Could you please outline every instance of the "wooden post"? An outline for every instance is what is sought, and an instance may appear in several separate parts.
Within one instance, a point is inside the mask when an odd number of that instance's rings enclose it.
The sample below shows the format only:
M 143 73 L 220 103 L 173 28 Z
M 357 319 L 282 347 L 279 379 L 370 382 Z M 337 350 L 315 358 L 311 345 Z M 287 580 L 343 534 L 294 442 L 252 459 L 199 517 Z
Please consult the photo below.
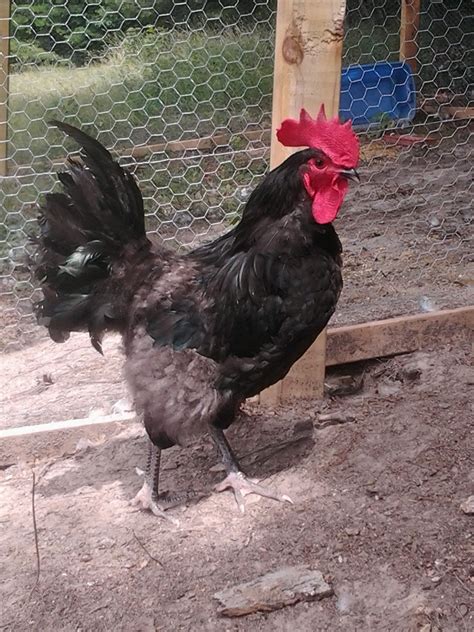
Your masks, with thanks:
M 271 152 L 271 168 L 276 167 L 296 149 L 282 146 L 276 139 L 275 132 L 282 120 L 288 117 L 298 118 L 301 107 L 305 107 L 311 115 L 315 116 L 323 102 L 328 116 L 338 114 L 339 104 L 344 20 L 346 0 L 278 0 L 274 74 Z M 270 387 L 261 393 L 260 402 L 265 405 L 274 406 L 284 399 L 322 396 L 324 388 L 326 332 L 322 332 L 312 347 L 310 355 L 297 362 L 283 382 Z
M 0 176 L 6 176 L 8 169 L 7 159 L 8 155 L 7 149 L 8 143 L 8 101 L 9 63 L 8 59 L 9 55 L 9 29 L 10 7 L 10 0 L 0 0 Z
M 419 29 L 420 17 L 421 0 L 402 0 L 401 7 L 400 42 L 400 60 L 406 60 L 415 74 L 418 68 L 418 55 L 417 34 Z

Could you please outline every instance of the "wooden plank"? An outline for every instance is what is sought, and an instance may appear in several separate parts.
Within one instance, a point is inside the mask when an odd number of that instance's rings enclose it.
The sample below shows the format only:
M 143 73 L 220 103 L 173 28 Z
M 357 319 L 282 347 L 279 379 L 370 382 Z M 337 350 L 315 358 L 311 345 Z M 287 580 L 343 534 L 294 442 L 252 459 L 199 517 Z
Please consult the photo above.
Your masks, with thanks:
M 329 329 L 328 333 L 326 362 L 327 366 L 331 366 L 375 358 L 416 351 L 422 349 L 463 339 L 471 340 L 474 329 L 474 305 L 456 309 L 439 311 L 370 322 L 361 324 Z M 319 360 L 314 357 L 314 363 Z
M 149 154 L 156 153 L 178 153 L 193 150 L 198 150 L 213 149 L 220 146 L 227 146 L 232 138 L 236 138 L 241 137 L 248 141 L 268 141 L 270 132 L 270 129 L 262 129 L 243 132 L 233 134 L 229 132 L 196 139 L 192 139 L 181 141 L 171 141 L 163 143 L 140 146 L 125 150 L 119 153 L 124 156 L 128 156 L 136 158 L 141 158 Z
M 112 415 L 94 418 L 74 419 L 64 421 L 16 427 L 0 430 L 0 466 L 5 467 L 20 461 L 30 462 L 36 459 L 43 459 L 76 453 L 78 442 L 85 439 L 93 443 L 103 441 L 117 435 L 127 429 L 136 418 L 134 412 L 122 415 Z M 140 430 L 141 425 L 136 427 Z
M 271 168 L 275 167 L 288 157 L 295 149 L 282 146 L 276 139 L 274 132 L 284 118 L 291 117 L 298 118 L 301 107 L 305 107 L 314 117 L 323 103 L 328 117 L 337 114 L 339 107 L 340 83 L 342 60 L 343 28 L 346 4 L 345 0 L 278 0 L 273 95 L 271 154 Z M 322 397 L 324 388 L 326 332 L 322 332 L 310 351 L 311 371 L 306 358 L 302 358 L 295 364 L 283 382 L 272 386 L 261 393 L 260 402 L 265 405 L 274 406 L 284 399 L 303 397 Z
M 257 130 L 252 130 L 234 133 L 217 134 L 205 137 L 195 138 L 182 141 L 169 141 L 162 143 L 157 143 L 146 145 L 129 147 L 114 151 L 113 154 L 118 157 L 138 160 L 149 155 L 160 153 L 174 154 L 183 153 L 187 151 L 201 151 L 214 149 L 218 147 L 226 147 L 233 139 L 242 138 L 249 142 L 259 142 L 266 146 L 269 142 L 270 136 L 270 128 L 264 128 Z M 20 164 L 10 169 L 9 175 L 13 176 L 18 175 L 27 170 L 31 172 L 35 172 L 42 167 L 42 163 L 38 161 L 30 164 Z M 48 163 L 48 167 L 61 167 L 65 164 L 67 156 L 63 156 Z M 263 148 L 252 147 L 234 151 L 241 151 L 250 155 L 261 152 Z M 127 163 L 121 163 L 127 165 Z
M 415 74 L 418 69 L 418 48 L 417 37 L 420 21 L 420 16 L 421 0 L 402 0 L 401 9 L 400 40 L 400 60 L 406 60 Z
M 445 119 L 453 118 L 459 120 L 470 120 L 474 118 L 474 107 L 451 106 L 439 102 L 434 99 L 425 99 L 420 106 L 421 110 L 428 114 L 433 114 L 440 118 Z
M 454 118 L 462 120 L 467 119 L 474 119 L 474 107 L 445 106 L 442 106 L 442 112 L 446 111 L 448 114 Z
M 7 160 L 8 154 L 8 105 L 9 83 L 9 29 L 10 7 L 10 0 L 0 0 L 0 176 L 6 176 L 8 173 L 8 164 Z

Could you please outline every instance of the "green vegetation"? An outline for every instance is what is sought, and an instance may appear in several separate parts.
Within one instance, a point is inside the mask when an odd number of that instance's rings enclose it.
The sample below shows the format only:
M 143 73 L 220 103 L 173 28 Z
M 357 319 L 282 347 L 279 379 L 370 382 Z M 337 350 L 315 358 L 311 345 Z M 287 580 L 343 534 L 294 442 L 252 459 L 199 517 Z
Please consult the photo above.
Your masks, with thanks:
M 185 25 L 188 29 L 195 28 L 205 21 L 212 27 L 214 23 L 224 27 L 268 21 L 276 7 L 276 0 L 258 3 L 253 0 L 205 0 L 189 0 L 182 2 L 170 0 L 12 0 L 12 49 L 15 63 L 24 63 L 24 52 L 28 46 L 53 54 L 58 58 L 77 64 L 86 63 L 91 57 L 101 55 L 107 47 L 107 38 L 110 33 L 120 33 L 122 38 L 131 29 L 157 28 L 170 30 L 177 25 Z M 45 56 L 39 56 L 38 61 L 45 61 Z
M 251 125 L 269 125 L 273 76 L 273 32 L 268 24 L 259 25 L 243 21 L 242 27 L 212 28 L 196 24 L 196 29 L 133 29 L 109 37 L 101 59 L 93 58 L 85 65 L 76 66 L 53 50 L 46 51 L 38 47 L 38 40 L 22 43 L 21 62 L 10 77 L 9 150 L 11 168 L 31 167 L 18 178 L 9 178 L 2 186 L 0 205 L 7 217 L 0 222 L 0 236 L 8 246 L 23 243 L 35 213 L 34 205 L 43 191 L 51 190 L 54 180 L 49 174 L 51 160 L 65 155 L 64 139 L 47 125 L 47 121 L 56 118 L 78 125 L 94 134 L 109 148 L 125 148 L 131 146 L 200 137 L 225 129 L 235 133 L 231 141 L 233 152 L 179 159 L 162 154 L 144 160 L 135 167 L 146 201 L 150 227 L 162 226 L 162 230 L 171 237 L 176 237 L 176 227 L 185 231 L 195 217 L 205 219 L 206 225 L 238 212 L 243 196 L 239 192 L 255 185 L 259 176 L 267 170 L 266 156 L 246 153 L 247 141 L 238 133 Z M 388 58 L 398 49 L 397 26 L 385 23 L 384 29 L 365 22 L 364 28 L 353 26 L 346 35 L 344 64 Z
M 223 33 L 206 30 L 168 32 L 149 30 L 145 33 L 130 32 L 125 39 L 112 41 L 102 62 L 91 62 L 88 66 L 73 68 L 51 66 L 26 70 L 12 75 L 10 83 L 10 155 L 16 164 L 30 163 L 45 155 L 55 157 L 62 153 L 61 147 L 50 147 L 51 138 L 46 139 L 47 119 L 56 118 L 78 124 L 100 135 L 100 140 L 110 146 L 117 138 L 139 144 L 152 138 L 162 140 L 202 136 L 220 127 L 241 129 L 251 122 L 260 122 L 262 114 L 270 112 L 272 84 L 272 34 L 267 30 L 256 28 L 248 32 L 230 29 Z
M 204 136 L 218 130 L 229 129 L 236 133 L 255 123 L 268 124 L 271 107 L 273 35 L 269 29 L 253 28 L 246 32 L 235 28 L 221 32 L 202 28 L 193 32 L 176 29 L 172 32 L 149 29 L 144 33 L 130 30 L 125 38 L 112 40 L 101 62 L 93 61 L 83 67 L 68 67 L 54 62 L 37 67 L 25 66 L 10 77 L 10 141 L 9 145 L 10 167 L 13 171 L 23 165 L 32 166 L 36 176 L 22 175 L 21 179 L 11 178 L 4 182 L 0 196 L 0 207 L 9 215 L 0 225 L 9 246 L 24 241 L 24 231 L 19 229 L 34 216 L 34 203 L 42 192 L 52 189 L 52 178 L 42 174 L 50 170 L 49 160 L 65 156 L 64 138 L 46 125 L 54 117 L 81 126 L 95 135 L 108 147 L 123 147 Z M 240 202 L 235 190 L 254 183 L 253 176 L 266 170 L 265 161 L 247 156 L 219 156 L 169 160 L 166 155 L 154 156 L 152 165 L 147 159 L 138 168 L 137 174 L 144 192 L 152 226 L 167 219 L 184 228 L 193 218 L 206 216 L 206 220 L 221 221 L 224 214 L 236 211 Z M 242 138 L 234 137 L 232 144 L 246 143 Z

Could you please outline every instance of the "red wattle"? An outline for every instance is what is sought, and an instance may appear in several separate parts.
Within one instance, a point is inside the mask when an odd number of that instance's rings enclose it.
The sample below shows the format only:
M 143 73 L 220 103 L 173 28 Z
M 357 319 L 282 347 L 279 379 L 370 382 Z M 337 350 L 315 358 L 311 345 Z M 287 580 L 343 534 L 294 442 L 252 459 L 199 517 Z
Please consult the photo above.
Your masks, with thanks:
M 320 224 L 326 224 L 332 222 L 336 217 L 341 206 L 349 184 L 345 181 L 341 181 L 337 186 L 326 187 L 321 191 L 317 192 L 313 199 L 312 206 L 312 213 L 316 222 Z

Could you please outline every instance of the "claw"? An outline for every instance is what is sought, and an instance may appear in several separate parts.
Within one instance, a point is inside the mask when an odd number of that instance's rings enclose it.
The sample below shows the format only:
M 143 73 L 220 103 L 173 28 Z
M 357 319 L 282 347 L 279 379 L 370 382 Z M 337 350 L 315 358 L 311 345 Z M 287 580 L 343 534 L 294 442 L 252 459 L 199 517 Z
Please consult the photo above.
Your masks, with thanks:
M 176 526 L 179 526 L 179 521 L 175 518 L 167 514 L 160 506 L 154 496 L 153 491 L 148 482 L 146 480 L 142 487 L 135 497 L 130 501 L 132 506 L 137 506 L 139 509 L 151 511 L 155 516 L 160 517 L 170 522 Z
M 220 492 L 230 488 L 233 490 L 235 499 L 241 513 L 245 513 L 245 506 L 244 497 L 250 494 L 255 494 L 281 502 L 286 502 L 294 504 L 292 499 L 285 494 L 281 495 L 276 492 L 261 485 L 255 480 L 247 478 L 241 471 L 229 473 L 225 479 L 215 487 L 216 491 Z

